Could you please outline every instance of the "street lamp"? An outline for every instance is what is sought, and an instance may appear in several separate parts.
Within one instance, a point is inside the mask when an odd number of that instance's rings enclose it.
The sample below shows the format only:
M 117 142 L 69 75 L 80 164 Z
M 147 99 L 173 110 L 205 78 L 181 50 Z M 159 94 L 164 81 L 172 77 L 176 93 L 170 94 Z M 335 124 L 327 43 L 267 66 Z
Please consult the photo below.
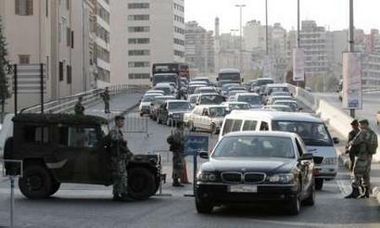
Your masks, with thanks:
M 236 4 L 235 6 L 240 8 L 240 50 L 239 65 L 240 69 L 239 69 L 242 73 L 242 51 L 243 47 L 242 30 L 242 8 L 246 6 L 247 5 L 241 4 Z

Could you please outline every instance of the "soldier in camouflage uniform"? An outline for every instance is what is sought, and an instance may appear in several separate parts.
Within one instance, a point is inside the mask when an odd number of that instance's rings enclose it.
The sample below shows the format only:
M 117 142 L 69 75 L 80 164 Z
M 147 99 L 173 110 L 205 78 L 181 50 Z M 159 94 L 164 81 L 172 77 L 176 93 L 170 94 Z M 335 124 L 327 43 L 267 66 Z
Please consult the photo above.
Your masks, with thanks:
M 370 190 L 370 171 L 372 159 L 372 154 L 370 154 L 367 148 L 367 143 L 370 136 L 372 130 L 369 128 L 369 124 L 368 120 L 364 119 L 359 121 L 360 132 L 356 135 L 354 139 L 349 142 L 349 146 L 357 146 L 358 150 L 356 155 L 355 153 L 355 160 L 352 175 L 352 193 L 344 198 L 368 198 Z M 363 193 L 361 195 L 360 190 L 363 189 Z
M 129 160 L 133 155 L 129 149 L 127 145 L 127 141 L 123 139 L 123 134 L 121 130 L 124 126 L 124 116 L 115 116 L 115 126 L 109 133 L 110 138 L 111 142 L 111 162 L 112 174 L 114 182 L 113 187 L 113 200 L 120 201 L 131 201 L 128 195 L 128 180 L 127 165 Z
M 182 121 L 177 123 L 177 128 L 167 139 L 168 144 L 170 144 L 170 149 L 173 153 L 173 165 L 173 169 L 172 173 L 173 183 L 172 185 L 175 187 L 183 187 L 183 186 L 179 181 L 180 177 L 183 175 L 184 169 L 184 165 L 183 167 L 184 161 L 184 130 Z
M 110 97 L 108 87 L 106 87 L 104 92 L 100 94 L 104 102 L 105 108 L 104 112 L 107 114 L 110 113 Z
M 81 115 L 85 115 L 84 114 L 85 109 L 82 103 L 83 97 L 78 97 L 78 100 L 74 108 L 75 114 Z

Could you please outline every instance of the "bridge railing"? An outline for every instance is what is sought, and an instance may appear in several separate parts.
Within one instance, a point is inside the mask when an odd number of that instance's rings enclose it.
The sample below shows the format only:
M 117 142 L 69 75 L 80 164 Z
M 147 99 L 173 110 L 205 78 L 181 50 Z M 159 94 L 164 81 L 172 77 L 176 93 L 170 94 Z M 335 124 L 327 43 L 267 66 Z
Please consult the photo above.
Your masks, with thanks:
M 79 97 L 83 98 L 82 104 L 86 106 L 102 102 L 100 95 L 104 90 L 104 88 L 100 88 L 98 89 L 90 90 L 85 92 L 65 97 L 60 98 L 56 100 L 50 101 L 43 104 L 44 112 L 49 113 L 59 113 L 72 112 L 77 101 Z M 129 85 L 123 84 L 121 85 L 114 85 L 108 86 L 110 96 L 115 96 L 120 94 L 131 93 L 143 93 L 150 88 L 145 85 Z M 41 110 L 41 105 L 34 105 L 36 106 L 28 107 L 20 111 L 26 113 L 39 113 Z

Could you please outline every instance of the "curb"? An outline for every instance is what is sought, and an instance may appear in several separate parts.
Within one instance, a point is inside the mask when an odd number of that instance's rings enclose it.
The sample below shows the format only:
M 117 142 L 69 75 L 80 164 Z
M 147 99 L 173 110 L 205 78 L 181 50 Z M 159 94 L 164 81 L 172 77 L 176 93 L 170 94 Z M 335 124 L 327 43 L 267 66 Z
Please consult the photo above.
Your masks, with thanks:
M 349 155 L 347 155 L 343 153 L 338 149 L 339 153 L 338 157 L 342 162 L 344 166 L 348 169 L 350 165 L 351 162 L 348 156 Z M 380 205 L 380 187 L 378 186 L 373 186 L 372 189 L 372 197 L 373 197 L 377 200 L 379 205 Z

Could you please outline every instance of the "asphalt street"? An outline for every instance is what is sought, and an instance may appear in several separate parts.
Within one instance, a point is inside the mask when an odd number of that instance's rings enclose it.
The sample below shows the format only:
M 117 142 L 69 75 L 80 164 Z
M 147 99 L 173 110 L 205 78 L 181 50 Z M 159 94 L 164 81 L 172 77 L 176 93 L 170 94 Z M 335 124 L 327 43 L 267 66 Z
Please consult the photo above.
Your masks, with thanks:
M 193 197 L 187 195 L 192 195 L 192 185 L 187 185 L 183 188 L 173 188 L 169 177 L 163 187 L 161 193 L 146 201 L 127 203 L 115 202 L 111 201 L 112 187 L 92 185 L 86 185 L 64 184 L 61 188 L 52 198 L 45 200 L 29 200 L 22 196 L 17 187 L 15 193 L 15 222 L 18 227 L 138 227 L 144 227 L 380 227 L 379 207 L 375 199 L 349 200 L 343 198 L 349 191 L 349 174 L 341 163 L 339 175 L 335 180 L 326 182 L 322 191 L 317 191 L 317 198 L 315 206 L 304 206 L 298 216 L 286 216 L 278 208 L 268 205 L 252 206 L 232 206 L 216 208 L 212 215 L 201 215 L 196 213 Z M 159 125 L 147 118 L 140 118 L 135 110 L 127 116 L 127 121 L 134 122 L 134 127 L 126 126 L 125 131 L 131 150 L 135 153 L 153 153 L 160 152 L 163 160 L 164 172 L 170 177 L 171 171 L 171 160 L 166 139 L 172 129 L 166 126 Z M 10 193 L 8 180 L 2 179 L 0 186 L 0 226 L 6 226 L 9 221 Z M 187 158 L 188 174 L 192 183 L 192 158 Z M 217 137 L 213 135 L 210 140 L 211 147 L 216 141 Z

